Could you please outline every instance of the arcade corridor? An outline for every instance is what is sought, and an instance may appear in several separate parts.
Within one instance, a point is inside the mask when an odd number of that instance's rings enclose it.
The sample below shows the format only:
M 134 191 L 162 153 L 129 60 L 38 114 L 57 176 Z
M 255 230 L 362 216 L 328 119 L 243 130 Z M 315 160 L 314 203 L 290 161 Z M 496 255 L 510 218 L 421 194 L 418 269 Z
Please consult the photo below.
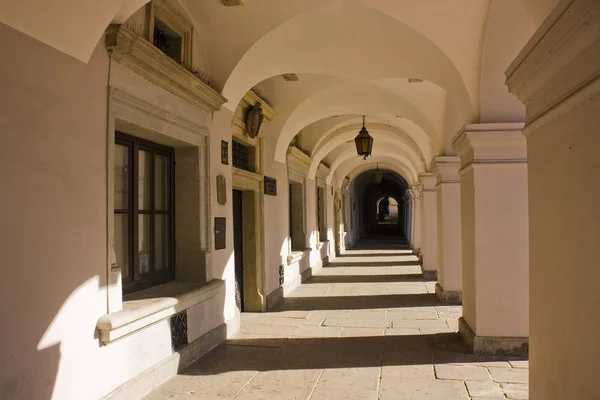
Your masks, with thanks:
M 478 357 L 467 351 L 457 332 L 457 320 L 461 314 L 461 307 L 441 304 L 434 293 L 434 282 L 424 282 L 416 257 L 404 246 L 387 243 L 377 246 L 373 240 L 359 242 L 355 247 L 321 270 L 268 313 L 242 313 L 241 332 L 151 393 L 145 400 L 217 399 L 221 400 L 290 399 L 333 400 L 402 399 L 527 399 L 528 361 L 516 358 Z

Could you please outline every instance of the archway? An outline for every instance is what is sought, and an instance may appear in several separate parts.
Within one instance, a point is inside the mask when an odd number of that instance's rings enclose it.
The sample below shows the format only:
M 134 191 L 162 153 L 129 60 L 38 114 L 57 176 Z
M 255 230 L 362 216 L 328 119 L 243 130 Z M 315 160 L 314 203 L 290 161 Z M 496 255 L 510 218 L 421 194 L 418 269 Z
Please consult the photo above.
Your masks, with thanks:
M 371 169 L 358 175 L 354 181 L 355 198 L 357 199 L 358 221 L 358 237 L 363 238 L 390 238 L 404 240 L 408 237 L 407 227 L 410 218 L 404 198 L 408 184 L 404 178 L 391 170 L 381 170 L 383 176 L 380 183 L 375 181 L 373 174 L 375 170 Z

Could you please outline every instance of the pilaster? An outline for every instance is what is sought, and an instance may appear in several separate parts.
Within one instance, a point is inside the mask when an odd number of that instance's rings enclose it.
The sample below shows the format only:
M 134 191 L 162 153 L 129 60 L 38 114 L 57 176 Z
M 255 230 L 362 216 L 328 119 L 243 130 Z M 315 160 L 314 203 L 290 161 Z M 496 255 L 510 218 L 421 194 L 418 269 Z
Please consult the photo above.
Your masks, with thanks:
M 549 400 L 572 398 L 590 399 L 598 397 L 596 367 L 600 352 L 597 342 L 600 329 L 597 306 L 600 302 L 600 271 L 597 267 L 600 254 L 598 221 L 600 217 L 600 188 L 597 183 L 600 172 L 598 127 L 600 123 L 600 2 L 593 0 L 560 1 L 506 72 L 509 89 L 526 105 L 527 122 L 524 132 L 527 138 L 529 198 L 529 239 L 530 303 L 530 398 Z
M 467 124 L 453 140 L 453 147 L 460 158 L 463 280 L 463 318 L 460 331 L 476 353 L 525 352 L 527 348 L 529 314 L 528 263 L 528 205 L 527 152 L 525 138 L 522 133 L 523 124 L 517 123 Z
M 409 190 L 411 197 L 413 213 L 413 224 L 412 247 L 416 252 L 420 252 L 420 250 L 422 243 L 422 211 L 421 207 L 422 197 L 422 184 L 417 183 L 413 188 Z
M 461 214 L 461 195 L 459 171 L 460 167 L 460 159 L 456 156 L 439 156 L 434 159 L 432 170 L 436 175 L 436 190 L 438 211 L 437 216 L 438 234 L 437 238 L 438 244 L 438 282 L 436 286 L 436 293 L 442 302 L 461 304 L 462 288 L 462 247 Z
M 437 208 L 436 181 L 435 173 L 421 173 L 419 176 L 419 181 L 422 185 L 422 196 L 421 200 L 422 212 L 422 244 L 421 248 L 422 260 L 422 267 L 423 275 L 426 280 L 433 280 L 437 279 L 438 245 L 437 239 L 438 235 L 437 218 L 438 206 Z

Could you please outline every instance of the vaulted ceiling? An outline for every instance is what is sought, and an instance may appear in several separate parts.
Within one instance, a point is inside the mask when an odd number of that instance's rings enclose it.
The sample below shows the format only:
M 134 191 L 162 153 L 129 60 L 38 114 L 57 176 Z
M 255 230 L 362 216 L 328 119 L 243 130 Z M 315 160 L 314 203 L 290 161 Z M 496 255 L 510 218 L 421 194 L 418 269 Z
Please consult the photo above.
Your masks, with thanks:
M 524 118 L 524 108 L 508 92 L 504 84 L 504 71 L 558 1 L 556 0 L 244 0 L 241 6 L 227 7 L 217 0 L 179 0 L 180 5 L 194 24 L 196 45 L 200 48 L 202 69 L 210 75 L 215 86 L 228 100 L 225 107 L 233 112 L 247 91 L 253 88 L 268 100 L 278 113 L 268 130 L 275 144 L 274 160 L 284 163 L 288 145 L 300 132 L 304 149 L 314 157 L 310 172 L 313 178 L 320 161 L 332 166 L 331 181 L 337 176 L 338 181 L 358 169 L 363 170 L 379 161 L 396 168 L 409 183 L 414 182 L 418 173 L 426 171 L 435 155 L 452 154 L 451 140 L 463 124 L 483 122 L 521 122 Z M 86 63 L 108 24 L 123 22 L 148 1 L 142 0 L 22 0 L 0 3 L 0 21 Z M 367 164 L 352 156 L 352 140 L 360 128 L 362 115 L 366 115 L 367 127 L 375 139 L 373 155 Z M 297 74 L 299 81 L 284 80 L 282 74 Z

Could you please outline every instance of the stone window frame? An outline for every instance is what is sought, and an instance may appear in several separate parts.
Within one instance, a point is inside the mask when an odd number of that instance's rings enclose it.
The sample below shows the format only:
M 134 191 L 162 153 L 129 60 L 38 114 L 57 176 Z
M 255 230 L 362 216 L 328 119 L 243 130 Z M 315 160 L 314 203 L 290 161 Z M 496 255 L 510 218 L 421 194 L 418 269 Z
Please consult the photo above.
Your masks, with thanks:
M 193 24 L 187 18 L 182 15 L 171 5 L 167 2 L 162 0 L 153 0 L 147 6 L 147 19 L 146 23 L 147 29 L 146 35 L 149 42 L 154 44 L 154 36 L 155 20 L 158 19 L 179 35 L 182 39 L 181 52 L 181 58 L 180 62 L 182 66 L 189 70 L 193 65 L 192 52 L 193 54 Z
M 209 198 L 209 165 L 208 116 L 205 125 L 179 117 L 141 99 L 121 88 L 122 84 L 109 87 L 109 111 L 107 139 L 107 165 L 113 165 L 116 131 L 175 148 L 176 165 L 176 180 L 193 180 L 194 199 L 190 201 L 189 196 L 176 195 L 175 232 L 176 237 L 175 250 L 175 280 L 127 296 L 123 295 L 120 267 L 116 263 L 113 247 L 114 234 L 113 219 L 113 192 L 114 178 L 110 167 L 107 172 L 107 250 L 108 256 L 107 313 L 97 321 L 101 344 L 107 344 L 144 328 L 175 313 L 211 298 L 218 294 L 222 284 L 212 279 L 210 260 L 211 236 L 209 232 L 210 203 Z M 184 249 L 186 231 L 200 235 L 193 243 Z M 188 212 L 195 213 L 198 218 L 186 218 L 184 224 L 178 217 Z M 204 264 L 204 270 L 197 268 L 200 257 Z M 176 183 L 175 188 L 183 186 Z
M 302 201 L 303 213 L 303 231 L 305 235 L 304 241 L 305 251 L 295 250 L 292 249 L 292 240 L 290 235 L 288 238 L 288 265 L 309 255 L 308 241 L 306 237 L 307 226 L 306 221 L 307 216 L 306 209 L 306 194 L 308 170 L 312 161 L 310 157 L 295 146 L 292 145 L 288 147 L 287 157 L 288 175 L 288 184 L 301 184 L 303 197 Z M 289 185 L 288 186 L 288 196 L 292 196 L 289 192 Z

